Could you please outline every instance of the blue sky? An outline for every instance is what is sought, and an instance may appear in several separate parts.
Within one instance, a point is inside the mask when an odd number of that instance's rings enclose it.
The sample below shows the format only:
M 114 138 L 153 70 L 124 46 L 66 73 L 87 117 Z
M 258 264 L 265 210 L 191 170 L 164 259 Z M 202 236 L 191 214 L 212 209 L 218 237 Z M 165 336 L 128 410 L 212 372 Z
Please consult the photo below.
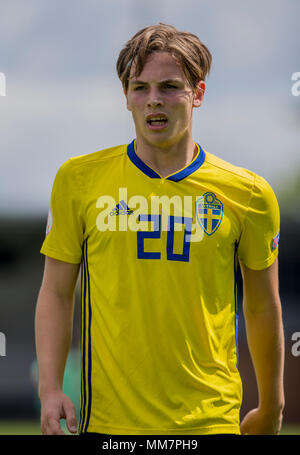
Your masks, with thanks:
M 125 101 L 115 69 L 118 54 L 125 42 L 138 30 L 147 25 L 164 22 L 197 34 L 213 53 L 212 71 L 207 81 L 206 97 L 203 106 L 194 113 L 194 139 L 210 152 L 224 159 L 257 172 L 267 178 L 276 192 L 300 167 L 300 97 L 291 96 L 292 74 L 300 70 L 299 20 L 300 4 L 299 0 L 225 0 L 186 0 L 182 2 L 167 0 L 63 0 L 1 0 L 0 35 L 0 71 L 6 75 L 6 96 L 0 98 L 0 215 L 44 215 L 48 210 L 52 182 L 59 166 L 71 156 L 86 154 L 109 146 L 130 142 L 135 133 L 130 113 L 126 110 Z

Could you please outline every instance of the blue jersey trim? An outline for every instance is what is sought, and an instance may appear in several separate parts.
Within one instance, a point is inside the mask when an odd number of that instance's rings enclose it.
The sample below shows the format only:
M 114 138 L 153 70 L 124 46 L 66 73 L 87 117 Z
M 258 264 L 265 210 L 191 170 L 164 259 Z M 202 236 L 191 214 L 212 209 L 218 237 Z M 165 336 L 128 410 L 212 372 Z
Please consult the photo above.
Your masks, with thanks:
M 86 378 L 85 367 L 86 345 L 86 339 L 85 335 L 86 327 L 86 277 L 85 254 L 85 243 L 83 246 L 82 262 L 81 279 L 82 306 L 82 340 L 81 359 L 81 363 L 82 367 L 81 372 L 81 402 L 79 431 L 82 432 L 83 426 L 83 422 L 85 421 L 86 399 Z
M 200 168 L 203 163 L 205 159 L 205 153 L 201 146 L 197 144 L 199 148 L 199 153 L 196 159 L 191 162 L 187 167 L 176 173 L 171 175 L 172 176 L 167 177 L 167 179 L 172 181 L 177 182 L 182 180 L 188 176 L 193 173 L 198 169 Z
M 89 310 L 88 331 L 88 387 L 89 393 L 88 397 L 89 399 L 88 403 L 87 418 L 86 422 L 85 431 L 87 431 L 87 426 L 88 428 L 90 418 L 91 410 L 92 393 L 91 378 L 91 369 L 92 365 L 91 350 L 91 325 L 92 311 L 91 306 L 90 285 L 90 277 L 89 273 L 88 256 L 88 248 L 87 239 L 86 241 L 86 264 L 87 268 L 88 286 L 88 302 Z
M 238 244 L 235 244 L 234 266 L 234 287 L 235 307 L 235 329 L 236 345 L 236 349 L 237 355 L 236 353 L 237 361 L 236 366 L 238 369 L 239 363 L 239 357 L 238 336 L 238 332 L 239 312 L 238 291 Z
M 92 361 L 91 354 L 91 323 L 92 315 L 90 289 L 90 281 L 88 261 L 88 242 L 86 240 L 83 246 L 82 275 L 83 293 L 82 297 L 83 313 L 82 344 L 82 380 L 81 401 L 80 432 L 86 432 L 89 424 L 91 409 L 92 390 L 91 383 L 91 371 L 92 367 L 91 365 Z M 86 343 L 86 331 L 87 333 L 87 346 Z M 87 359 L 87 371 L 86 368 L 86 357 Z M 87 389 L 88 391 L 88 400 L 87 397 Z
M 136 167 L 137 167 L 145 174 L 151 178 L 161 178 L 159 174 L 157 173 L 146 164 L 139 158 L 135 152 L 134 144 L 135 140 L 134 140 L 128 145 L 127 149 L 127 153 L 130 159 Z
M 197 145 L 199 148 L 199 152 L 197 156 L 188 166 L 181 170 L 173 174 L 166 178 L 166 180 L 170 180 L 176 182 L 180 181 L 194 172 L 201 167 L 205 159 L 205 153 L 201 146 L 198 143 Z M 134 165 L 140 169 L 146 175 L 151 178 L 156 178 L 161 179 L 162 177 L 141 160 L 137 155 L 135 151 L 135 139 L 127 146 L 127 152 L 128 156 Z

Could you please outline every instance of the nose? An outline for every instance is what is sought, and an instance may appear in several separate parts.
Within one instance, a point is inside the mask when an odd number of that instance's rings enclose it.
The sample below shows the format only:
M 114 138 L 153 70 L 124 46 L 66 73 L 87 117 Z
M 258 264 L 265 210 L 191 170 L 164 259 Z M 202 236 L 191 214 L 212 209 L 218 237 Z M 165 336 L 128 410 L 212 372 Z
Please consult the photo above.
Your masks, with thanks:
M 162 106 L 163 104 L 163 99 L 158 89 L 153 87 L 149 91 L 148 99 L 147 101 L 147 105 L 150 107 Z

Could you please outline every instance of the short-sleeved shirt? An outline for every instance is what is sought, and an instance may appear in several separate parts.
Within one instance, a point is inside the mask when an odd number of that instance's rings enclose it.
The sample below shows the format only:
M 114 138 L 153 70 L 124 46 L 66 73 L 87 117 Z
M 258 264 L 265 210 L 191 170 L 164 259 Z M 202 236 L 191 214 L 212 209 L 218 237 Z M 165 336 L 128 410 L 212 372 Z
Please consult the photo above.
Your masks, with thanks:
M 249 171 L 230 164 L 205 151 L 200 145 L 195 144 L 197 153 L 189 165 L 164 178 L 137 157 L 134 139 L 130 144 L 118 146 L 70 159 L 61 166 L 54 181 L 46 237 L 41 250 L 44 255 L 63 261 L 81 265 L 82 313 L 82 371 L 80 432 L 93 432 L 113 434 L 194 434 L 239 433 L 239 415 L 242 397 L 242 386 L 238 368 L 237 327 L 238 323 L 237 280 L 238 257 L 249 269 L 260 270 L 269 267 L 277 257 L 279 234 L 279 207 L 273 191 L 265 179 Z

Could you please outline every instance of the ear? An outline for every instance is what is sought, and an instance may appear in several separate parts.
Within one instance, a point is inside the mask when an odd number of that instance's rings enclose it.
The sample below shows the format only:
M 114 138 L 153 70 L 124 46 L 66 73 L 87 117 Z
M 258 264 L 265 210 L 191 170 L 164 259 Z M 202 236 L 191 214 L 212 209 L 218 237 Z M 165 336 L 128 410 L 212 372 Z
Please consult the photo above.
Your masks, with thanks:
M 129 111 L 131 111 L 131 110 L 128 98 L 128 92 L 124 86 L 123 91 L 123 92 L 126 98 L 126 106 Z
M 194 93 L 193 107 L 200 107 L 203 101 L 204 97 L 205 90 L 206 86 L 204 81 L 200 81 L 197 85 L 197 86 Z

